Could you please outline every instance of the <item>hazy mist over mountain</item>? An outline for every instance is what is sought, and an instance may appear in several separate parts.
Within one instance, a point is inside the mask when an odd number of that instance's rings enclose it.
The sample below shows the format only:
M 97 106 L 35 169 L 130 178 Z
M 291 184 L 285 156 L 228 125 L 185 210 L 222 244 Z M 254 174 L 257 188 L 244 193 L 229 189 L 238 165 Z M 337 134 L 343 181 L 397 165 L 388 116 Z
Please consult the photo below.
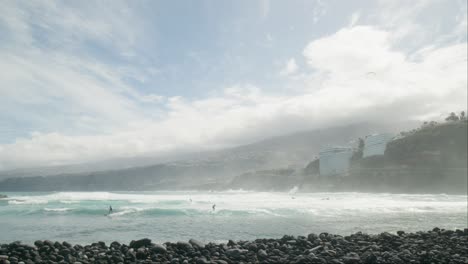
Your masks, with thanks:
M 318 155 L 320 148 L 327 145 L 346 144 L 360 137 L 377 132 L 389 132 L 396 133 L 415 126 L 417 122 L 404 122 L 406 123 L 393 124 L 361 123 L 318 130 L 304 131 L 277 137 L 265 139 L 260 141 L 245 145 L 232 148 L 192 153 L 176 153 L 163 156 L 125 158 L 94 163 L 88 163 L 72 165 L 54 166 L 48 166 L 13 170 L 0 172 L 0 179 L 12 177 L 37 176 L 42 176 L 62 174 L 72 174 L 99 171 L 115 170 L 153 165 L 164 163 L 190 163 L 195 164 L 209 161 L 220 163 L 236 160 L 240 163 L 252 159 L 262 159 L 261 163 L 249 166 L 243 169 L 238 169 L 234 172 L 239 173 L 254 169 L 261 169 L 294 166 L 303 166 Z

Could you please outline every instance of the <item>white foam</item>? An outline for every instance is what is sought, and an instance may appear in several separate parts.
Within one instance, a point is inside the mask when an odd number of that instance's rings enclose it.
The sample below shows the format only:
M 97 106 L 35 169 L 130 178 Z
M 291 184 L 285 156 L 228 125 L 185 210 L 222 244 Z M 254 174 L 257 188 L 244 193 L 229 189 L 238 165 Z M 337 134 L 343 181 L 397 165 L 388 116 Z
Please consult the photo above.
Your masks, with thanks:
M 352 193 L 295 193 L 292 200 L 289 193 L 251 192 L 230 190 L 226 192 L 198 192 L 194 191 L 186 192 L 181 191 L 175 192 L 128 192 L 122 193 L 100 192 L 62 192 L 33 196 L 22 196 L 12 197 L 7 201 L 10 205 L 58 203 L 65 204 L 77 204 L 84 201 L 96 201 L 95 208 L 100 208 L 111 204 L 121 211 L 111 214 L 111 216 L 119 216 L 150 209 L 156 209 L 194 210 L 201 212 L 211 212 L 211 204 L 216 204 L 216 210 L 241 211 L 249 213 L 268 214 L 276 216 L 288 216 L 292 214 L 328 215 L 344 216 L 374 213 L 382 214 L 391 213 L 462 213 L 467 211 L 467 195 L 446 195 L 388 194 Z
M 299 189 L 298 186 L 294 186 L 289 192 L 290 195 L 293 195 L 297 193 Z
M 19 200 L 13 199 L 8 201 L 8 204 L 15 205 L 27 205 L 42 204 L 46 204 L 48 203 L 47 200 L 37 200 L 31 199 Z
M 72 210 L 72 208 L 46 208 L 48 207 L 44 208 L 45 211 L 56 212 L 63 212 Z
M 61 200 L 58 202 L 65 204 L 76 204 L 80 202 L 81 201 L 74 200 L 76 201 L 70 200 Z
M 116 217 L 132 213 L 134 213 L 137 211 L 135 210 L 125 210 L 121 211 L 113 213 L 108 214 L 109 217 Z

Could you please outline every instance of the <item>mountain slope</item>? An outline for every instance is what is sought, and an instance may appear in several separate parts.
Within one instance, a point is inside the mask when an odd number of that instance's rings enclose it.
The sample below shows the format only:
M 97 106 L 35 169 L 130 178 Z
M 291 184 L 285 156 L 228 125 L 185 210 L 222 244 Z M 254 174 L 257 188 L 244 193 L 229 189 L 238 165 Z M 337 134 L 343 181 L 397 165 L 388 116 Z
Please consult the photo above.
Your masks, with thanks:
M 62 174 L 51 176 L 20 177 L 10 178 L 0 182 L 0 190 L 7 191 L 27 191 L 31 190 L 40 191 L 78 190 L 145 190 L 168 189 L 209 188 L 222 185 L 237 175 L 254 170 L 263 170 L 281 167 L 302 167 L 316 156 L 321 146 L 332 144 L 344 144 L 352 140 L 374 132 L 391 131 L 398 131 L 402 126 L 391 126 L 378 124 L 362 123 L 341 127 L 337 127 L 320 130 L 306 131 L 268 139 L 251 144 L 223 150 L 193 154 L 197 157 L 154 165 L 122 169 L 72 174 Z

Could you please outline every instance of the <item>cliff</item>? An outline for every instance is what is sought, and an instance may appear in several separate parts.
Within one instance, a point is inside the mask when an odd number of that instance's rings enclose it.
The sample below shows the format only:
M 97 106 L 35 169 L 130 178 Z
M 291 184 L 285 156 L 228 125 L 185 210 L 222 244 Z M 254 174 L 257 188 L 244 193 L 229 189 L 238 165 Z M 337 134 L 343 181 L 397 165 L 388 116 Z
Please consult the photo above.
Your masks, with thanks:
M 389 142 L 384 155 L 362 158 L 363 141 L 352 157 L 349 177 L 326 177 L 320 176 L 320 160 L 316 159 L 308 163 L 304 169 L 279 169 L 252 171 L 238 176 L 229 184 L 227 188 L 272 191 L 286 191 L 295 186 L 300 186 L 302 191 L 356 191 L 379 192 L 428 193 L 466 193 L 467 189 L 467 122 L 463 120 L 437 124 L 433 122 L 407 132 L 402 132 L 400 136 Z
M 408 135 L 392 141 L 388 144 L 385 154 L 385 165 L 391 165 L 415 167 L 428 167 L 451 168 L 467 168 L 467 145 L 468 125 L 467 121 L 451 121 L 441 124 L 427 125 L 420 128 Z

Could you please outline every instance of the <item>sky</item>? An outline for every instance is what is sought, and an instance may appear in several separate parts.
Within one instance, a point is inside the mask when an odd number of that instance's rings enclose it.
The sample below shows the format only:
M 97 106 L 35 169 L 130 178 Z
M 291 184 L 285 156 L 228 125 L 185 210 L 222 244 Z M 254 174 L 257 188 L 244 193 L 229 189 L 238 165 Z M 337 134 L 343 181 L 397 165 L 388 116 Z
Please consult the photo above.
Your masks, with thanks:
M 466 0 L 364 1 L 300 1 L 246 1 L 145 1 L 34 1 L 0 0 L 0 170 L 66 164 L 198 150 L 209 150 L 245 144 L 269 137 L 293 132 L 365 121 L 376 122 L 394 122 L 406 120 L 438 120 L 449 112 L 465 110 L 467 106 L 467 4 Z

